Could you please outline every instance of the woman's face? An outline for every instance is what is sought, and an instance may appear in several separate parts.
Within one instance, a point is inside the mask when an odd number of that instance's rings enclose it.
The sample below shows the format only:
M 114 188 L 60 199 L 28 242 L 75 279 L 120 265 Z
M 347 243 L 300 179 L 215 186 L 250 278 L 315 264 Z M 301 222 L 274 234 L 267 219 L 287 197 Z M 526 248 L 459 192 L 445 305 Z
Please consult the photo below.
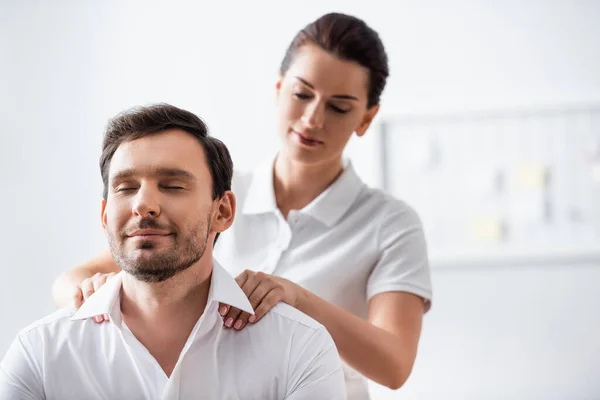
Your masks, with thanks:
M 330 54 L 313 44 L 306 44 L 298 49 L 288 71 L 277 82 L 278 127 L 282 141 L 282 150 L 284 154 L 294 160 L 312 164 L 340 160 L 345 147 L 353 132 L 362 137 L 378 110 L 378 105 L 367 109 L 367 102 L 369 78 L 369 70 L 355 62 L 343 60 Z

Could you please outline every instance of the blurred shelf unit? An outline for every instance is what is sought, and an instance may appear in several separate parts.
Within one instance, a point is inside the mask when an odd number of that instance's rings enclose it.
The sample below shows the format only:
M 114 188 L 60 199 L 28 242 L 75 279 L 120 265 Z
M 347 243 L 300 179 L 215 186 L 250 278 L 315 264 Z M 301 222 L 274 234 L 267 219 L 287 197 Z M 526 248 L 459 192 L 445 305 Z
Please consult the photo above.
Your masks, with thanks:
M 380 126 L 381 179 L 384 190 L 408 203 L 419 212 L 426 232 L 432 267 L 505 265 L 554 264 L 600 263 L 600 103 L 576 107 L 571 107 L 421 116 L 401 116 L 384 120 Z

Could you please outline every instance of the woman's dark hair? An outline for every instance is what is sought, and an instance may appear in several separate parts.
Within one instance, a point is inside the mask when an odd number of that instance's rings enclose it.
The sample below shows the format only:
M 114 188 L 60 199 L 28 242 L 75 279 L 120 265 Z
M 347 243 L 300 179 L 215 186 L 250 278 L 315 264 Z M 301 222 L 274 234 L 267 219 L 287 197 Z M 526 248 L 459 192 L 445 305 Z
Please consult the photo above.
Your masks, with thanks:
M 308 43 L 314 44 L 326 51 L 342 59 L 356 62 L 369 70 L 369 83 L 367 107 L 371 107 L 378 104 L 389 74 L 387 55 L 379 35 L 362 20 L 352 16 L 338 13 L 329 13 L 309 24 L 298 33 L 289 46 L 280 67 L 280 72 L 282 76 L 287 72 L 298 49 Z

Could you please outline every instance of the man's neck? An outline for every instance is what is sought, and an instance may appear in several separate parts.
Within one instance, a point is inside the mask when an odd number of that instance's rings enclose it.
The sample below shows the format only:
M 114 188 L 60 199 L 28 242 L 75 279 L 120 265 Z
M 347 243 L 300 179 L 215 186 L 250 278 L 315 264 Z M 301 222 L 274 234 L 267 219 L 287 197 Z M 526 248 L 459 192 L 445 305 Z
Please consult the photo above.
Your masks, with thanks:
M 277 206 L 286 218 L 290 210 L 300 210 L 309 204 L 324 191 L 339 177 L 343 170 L 342 159 L 336 159 L 316 165 L 310 165 L 298 162 L 280 153 L 276 159 L 273 172 L 274 189 Z
M 212 265 L 194 265 L 165 281 L 157 283 L 149 283 L 140 281 L 129 274 L 124 274 L 122 286 L 121 309 L 123 315 L 149 321 L 160 319 L 168 319 L 179 318 L 192 319 L 191 314 L 202 314 L 207 302 L 212 269 Z
M 121 310 L 123 320 L 139 341 L 143 344 L 159 363 L 165 372 L 169 376 L 176 363 L 183 348 L 196 323 L 204 311 L 208 300 L 212 270 L 212 255 L 208 248 L 203 257 L 194 265 L 163 282 L 157 283 L 149 283 L 140 281 L 129 274 L 124 274 L 122 283 Z

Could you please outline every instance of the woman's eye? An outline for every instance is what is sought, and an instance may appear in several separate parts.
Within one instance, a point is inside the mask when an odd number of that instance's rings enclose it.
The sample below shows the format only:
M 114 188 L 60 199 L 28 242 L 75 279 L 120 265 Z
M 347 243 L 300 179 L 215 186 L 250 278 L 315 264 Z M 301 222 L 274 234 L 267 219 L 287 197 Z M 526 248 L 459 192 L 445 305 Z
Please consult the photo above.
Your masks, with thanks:
M 180 186 L 164 186 L 165 189 L 172 190 L 183 190 L 184 188 Z
M 338 107 L 334 105 L 330 105 L 331 109 L 336 112 L 342 114 L 344 114 L 348 112 L 350 110 L 346 110 Z
M 309 95 L 302 93 L 294 93 L 294 96 L 299 99 L 305 100 L 310 98 L 310 95 Z

